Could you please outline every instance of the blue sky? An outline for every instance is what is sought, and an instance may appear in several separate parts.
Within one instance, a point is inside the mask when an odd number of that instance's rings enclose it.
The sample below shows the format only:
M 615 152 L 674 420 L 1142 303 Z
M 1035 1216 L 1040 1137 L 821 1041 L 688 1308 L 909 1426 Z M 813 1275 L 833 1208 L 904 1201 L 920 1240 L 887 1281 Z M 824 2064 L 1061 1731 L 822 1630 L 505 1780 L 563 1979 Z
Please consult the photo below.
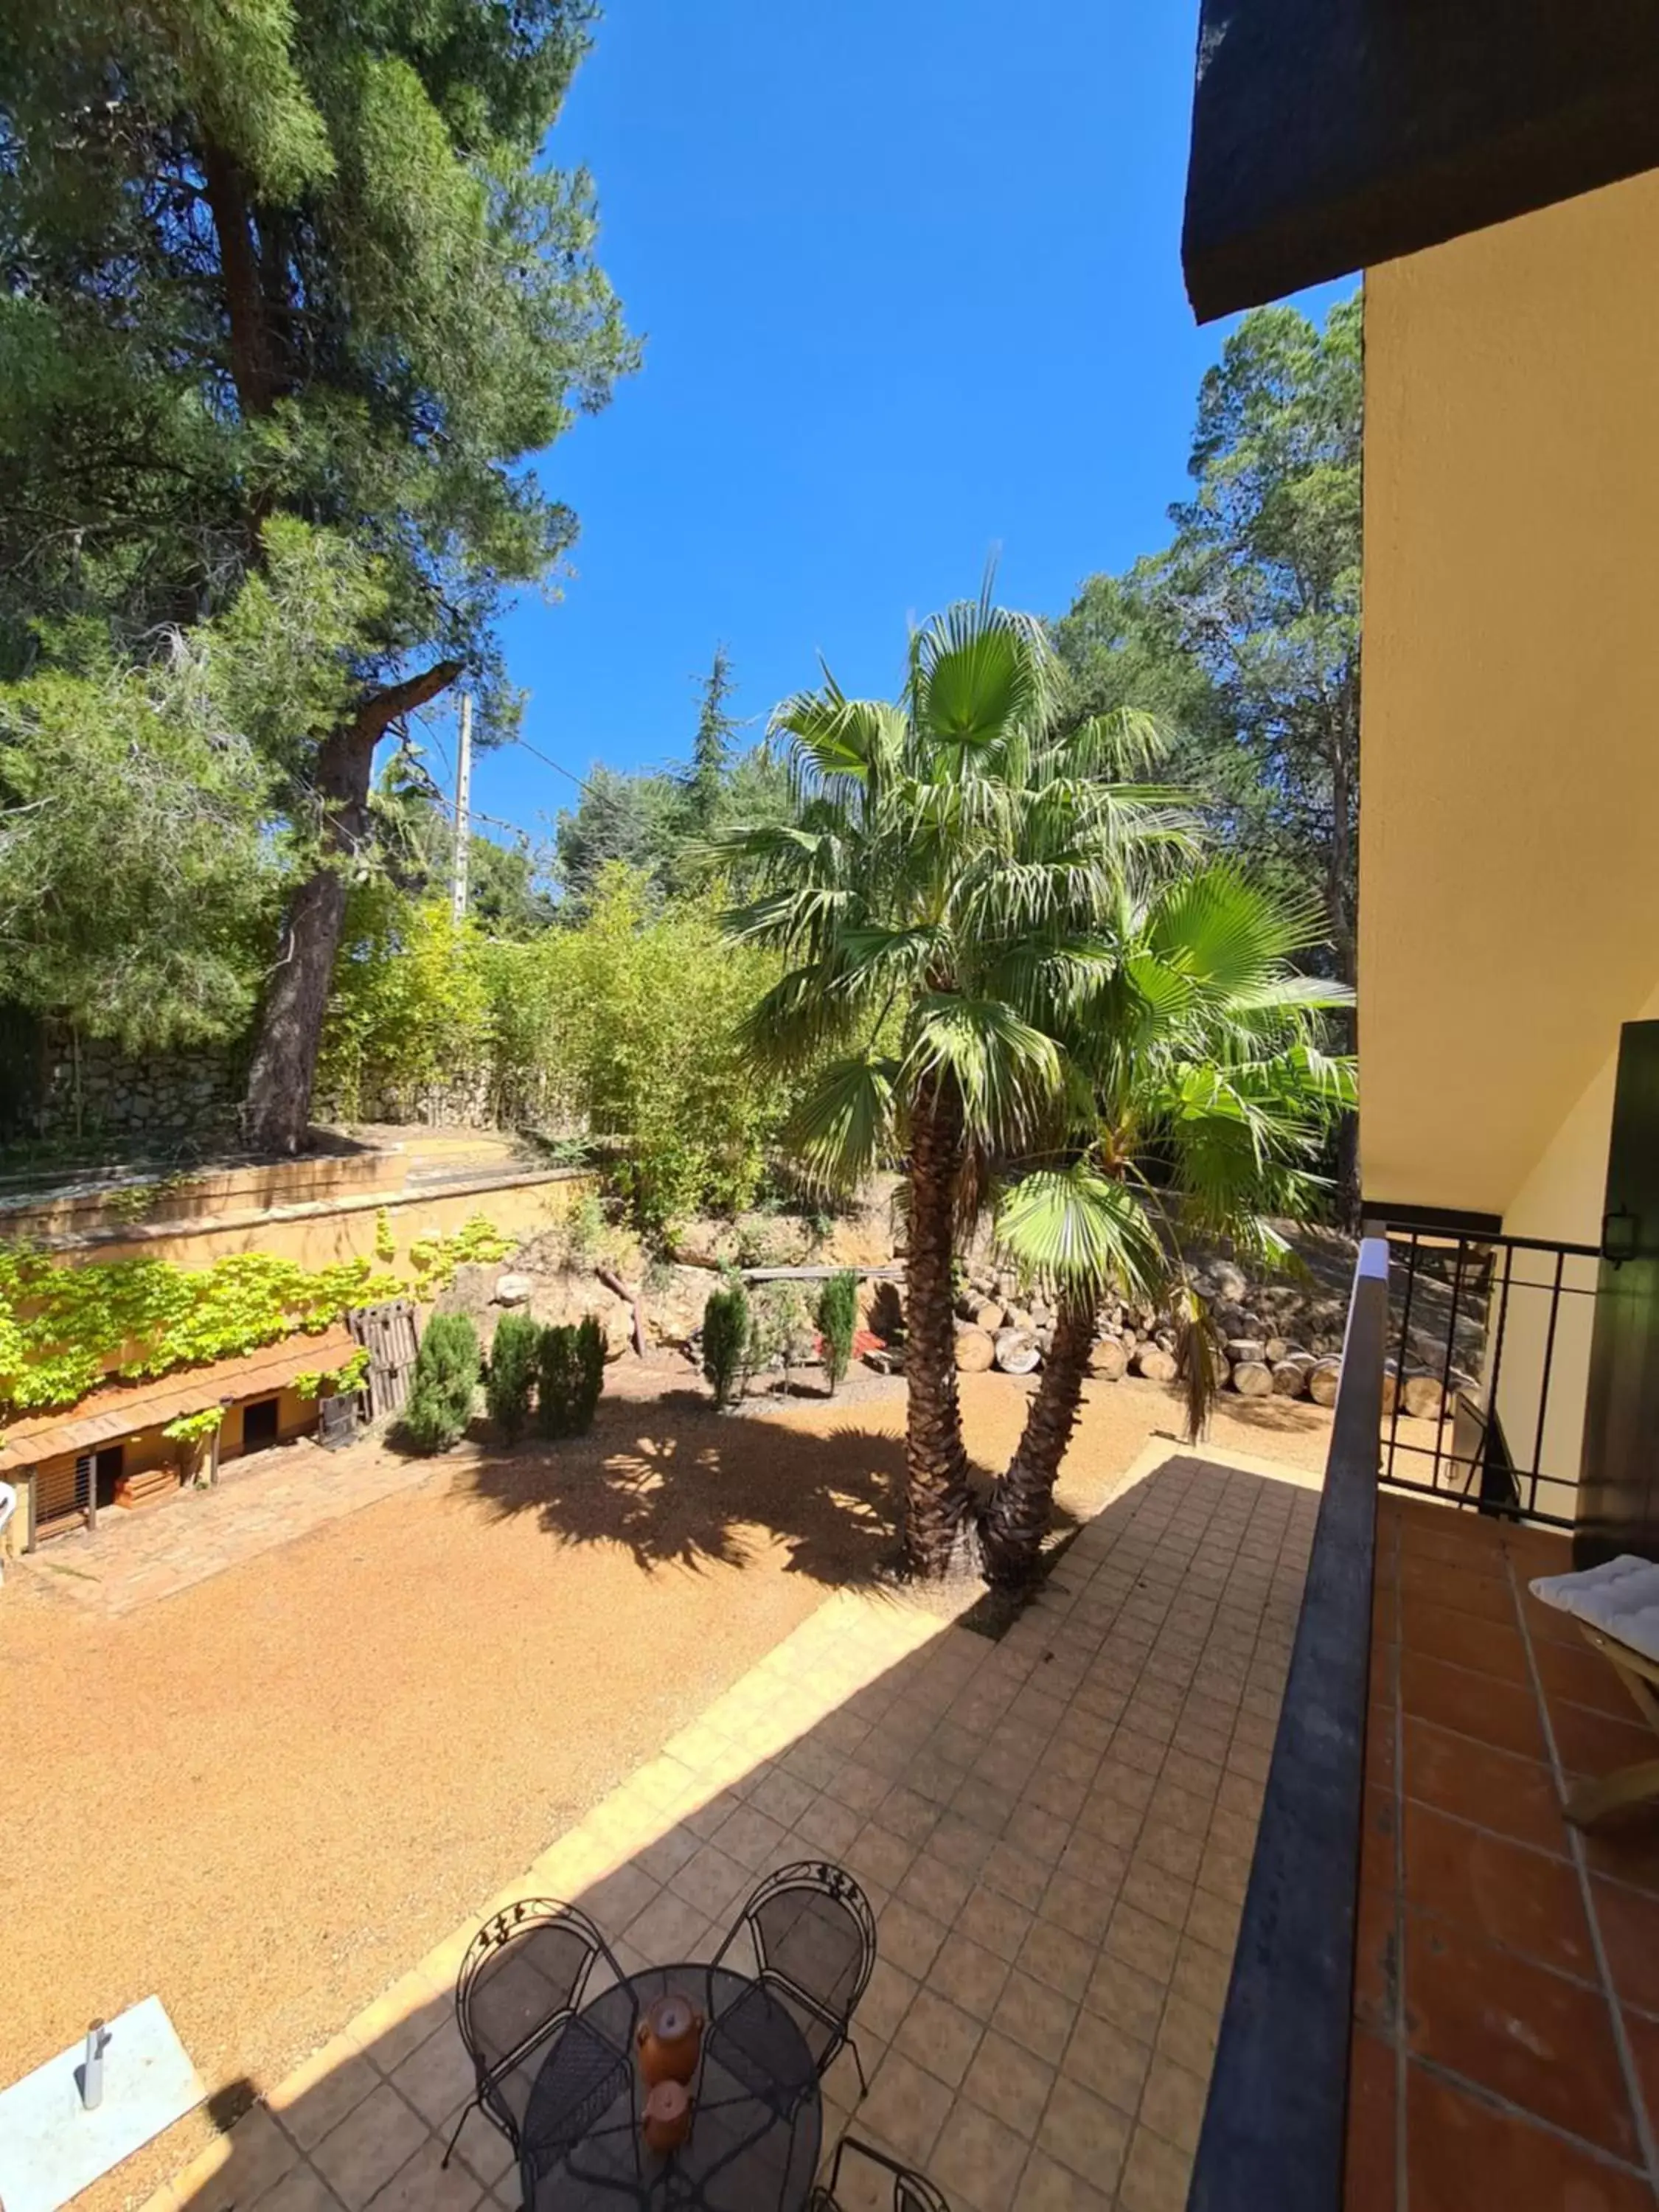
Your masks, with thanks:
M 600 255 L 645 345 L 644 368 L 544 459 L 544 482 L 579 512 L 582 530 L 560 602 L 520 604 L 504 631 L 513 679 L 531 693 L 523 735 L 540 752 L 580 773 L 595 761 L 635 768 L 684 752 L 695 718 L 695 682 L 723 639 L 738 676 L 738 710 L 760 726 L 776 699 L 814 678 L 820 650 L 848 690 L 890 693 L 899 680 L 908 621 L 974 589 L 994 551 L 1005 603 L 1060 612 L 1083 577 L 1162 544 L 1168 502 L 1182 495 L 1196 388 L 1228 325 L 1197 330 L 1181 287 L 1179 237 L 1196 0 L 1024 0 L 1018 9 L 973 0 L 613 0 L 549 149 L 554 162 L 593 171 L 605 223 Z M 474 806 L 535 830 L 576 793 L 519 745 L 477 763 Z M 1310 296 L 1315 313 L 1351 285 Z

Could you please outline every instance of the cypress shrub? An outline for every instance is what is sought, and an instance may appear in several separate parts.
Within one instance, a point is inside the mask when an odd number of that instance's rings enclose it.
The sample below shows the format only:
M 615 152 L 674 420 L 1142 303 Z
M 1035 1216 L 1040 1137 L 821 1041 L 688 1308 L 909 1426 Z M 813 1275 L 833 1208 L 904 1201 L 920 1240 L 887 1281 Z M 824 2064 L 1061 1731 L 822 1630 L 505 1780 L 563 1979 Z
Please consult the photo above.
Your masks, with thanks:
M 823 1364 L 831 1395 L 848 1369 L 857 1326 L 859 1278 L 856 1272 L 847 1268 L 830 1277 L 823 1284 L 817 1302 L 816 1320 L 822 1343 Z
M 495 1335 L 486 1385 L 486 1405 L 507 1442 L 517 1442 L 527 1426 L 538 1360 L 540 1331 L 537 1323 L 526 1313 L 510 1312 L 501 1317 Z
M 481 1364 L 476 1328 L 470 1318 L 462 1315 L 434 1315 L 428 1322 L 416 1355 L 410 1395 L 403 1414 L 403 1431 L 407 1442 L 416 1453 L 431 1454 L 447 1449 L 463 1435 L 470 1418 Z
M 597 1319 L 589 1314 L 580 1325 L 550 1324 L 541 1332 L 538 1350 L 538 1409 L 542 1432 L 551 1438 L 585 1434 L 591 1425 L 603 1389 L 605 1340 Z
M 750 1304 L 743 1283 L 735 1277 L 710 1293 L 706 1303 L 702 1331 L 702 1361 L 704 1375 L 713 1389 L 716 1405 L 728 1405 L 747 1357 L 750 1332 Z

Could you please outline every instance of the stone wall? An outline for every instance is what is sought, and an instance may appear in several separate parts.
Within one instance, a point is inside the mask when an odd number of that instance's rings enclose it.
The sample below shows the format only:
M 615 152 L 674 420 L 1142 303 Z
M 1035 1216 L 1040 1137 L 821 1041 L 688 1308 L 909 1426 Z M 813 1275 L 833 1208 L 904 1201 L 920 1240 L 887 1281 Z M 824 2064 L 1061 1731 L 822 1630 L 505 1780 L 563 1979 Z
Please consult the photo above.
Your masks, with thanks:
M 130 1055 L 110 1040 L 77 1037 L 64 1024 L 40 1024 L 33 1049 L 33 1078 L 13 1109 L 16 1135 L 64 1141 L 109 1139 L 166 1152 L 203 1143 L 222 1143 L 234 1136 L 242 1089 L 242 1051 L 225 1045 L 185 1048 L 155 1054 Z

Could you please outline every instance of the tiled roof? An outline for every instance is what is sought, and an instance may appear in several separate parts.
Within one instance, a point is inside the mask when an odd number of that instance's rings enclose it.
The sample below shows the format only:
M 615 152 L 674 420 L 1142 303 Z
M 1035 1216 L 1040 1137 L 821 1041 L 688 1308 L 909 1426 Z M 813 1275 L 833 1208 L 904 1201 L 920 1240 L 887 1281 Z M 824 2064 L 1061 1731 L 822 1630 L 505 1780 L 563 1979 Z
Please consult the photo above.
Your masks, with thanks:
M 0 1453 L 0 1474 L 60 1455 L 89 1449 L 225 1401 L 234 1402 L 270 1393 L 305 1372 L 328 1372 L 339 1366 L 358 1348 L 344 1325 L 337 1323 L 319 1334 L 298 1335 L 241 1357 L 172 1373 L 163 1377 L 120 1383 L 93 1392 L 73 1408 L 28 1416 L 9 1425 Z

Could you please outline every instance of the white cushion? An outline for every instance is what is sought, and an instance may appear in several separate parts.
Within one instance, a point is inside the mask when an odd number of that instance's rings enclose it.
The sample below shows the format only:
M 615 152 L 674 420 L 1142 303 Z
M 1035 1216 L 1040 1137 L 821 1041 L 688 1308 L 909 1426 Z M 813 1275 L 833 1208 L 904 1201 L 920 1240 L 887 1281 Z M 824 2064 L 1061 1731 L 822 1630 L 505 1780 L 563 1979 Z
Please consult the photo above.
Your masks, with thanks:
M 1540 1601 L 1582 1620 L 1651 1660 L 1659 1662 L 1659 1564 L 1625 1553 L 1589 1570 L 1533 1580 L 1530 1589 Z

